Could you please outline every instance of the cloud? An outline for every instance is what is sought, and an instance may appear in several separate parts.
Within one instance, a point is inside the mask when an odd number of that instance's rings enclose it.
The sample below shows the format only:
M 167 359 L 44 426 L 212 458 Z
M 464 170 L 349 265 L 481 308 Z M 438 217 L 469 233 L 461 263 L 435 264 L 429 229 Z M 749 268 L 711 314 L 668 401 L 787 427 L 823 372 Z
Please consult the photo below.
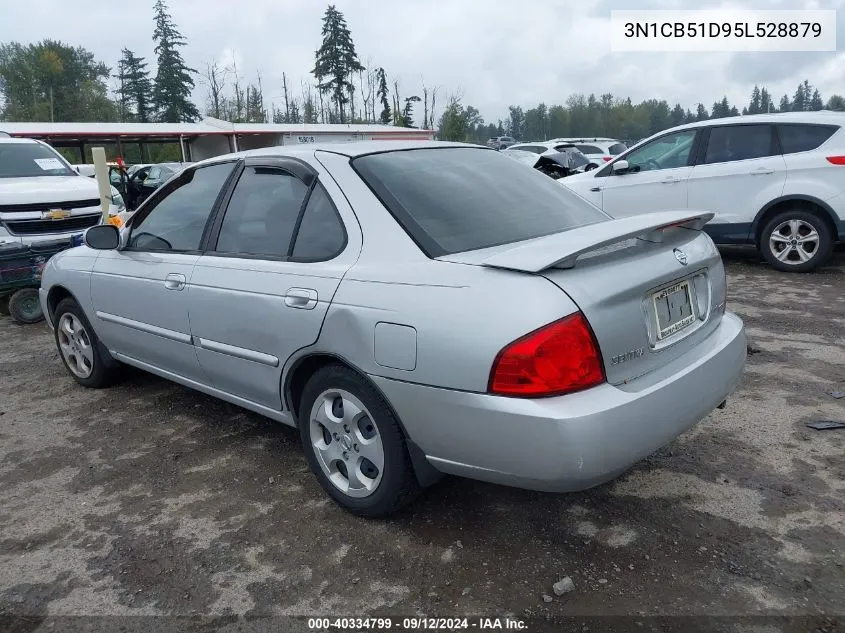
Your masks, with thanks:
M 509 103 L 531 108 L 539 102 L 562 103 L 572 93 L 610 93 L 635 100 L 660 97 L 692 109 L 699 100 L 708 105 L 725 95 L 740 107 L 746 103 L 753 84 L 766 84 L 773 95 L 790 94 L 805 77 L 828 97 L 843 86 L 843 55 L 832 53 L 611 53 L 609 24 L 610 10 L 631 8 L 631 0 L 445 0 L 335 0 L 336 7 L 344 13 L 362 61 L 384 67 L 391 79 L 398 79 L 402 97 L 421 93 L 422 84 L 439 87 L 439 103 L 445 103 L 447 94 L 461 92 L 465 103 L 475 105 L 489 122 L 506 116 Z M 234 53 L 242 79 L 253 82 L 260 72 L 267 101 L 281 103 L 283 73 L 296 94 L 301 81 L 314 82 L 310 74 L 320 40 L 321 20 L 326 4 L 309 0 L 170 0 L 174 20 L 190 44 L 183 50 L 188 64 L 200 71 L 212 60 L 228 64 Z M 35 41 L 50 37 L 86 47 L 113 67 L 124 46 L 153 61 L 152 0 L 108 4 L 97 0 L 31 0 L 24 2 L 4 2 L 0 41 Z M 767 8 L 838 8 L 839 41 L 845 31 L 845 0 L 777 0 L 761 1 L 681 0 L 637 0 L 638 9 Z M 205 103 L 205 87 L 198 79 L 195 101 Z

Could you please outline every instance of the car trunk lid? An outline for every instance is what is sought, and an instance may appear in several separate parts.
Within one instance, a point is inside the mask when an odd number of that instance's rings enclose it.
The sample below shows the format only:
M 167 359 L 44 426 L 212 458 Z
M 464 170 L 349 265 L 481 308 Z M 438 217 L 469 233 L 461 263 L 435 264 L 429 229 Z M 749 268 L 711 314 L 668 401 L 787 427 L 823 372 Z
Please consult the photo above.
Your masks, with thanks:
M 619 384 L 635 379 L 677 358 L 706 338 L 718 324 L 724 310 L 725 278 L 721 259 L 713 243 L 700 229 L 713 216 L 709 213 L 661 212 L 605 221 L 513 245 L 448 256 L 441 259 L 541 275 L 557 286 L 573 300 L 587 319 L 598 341 L 608 382 Z

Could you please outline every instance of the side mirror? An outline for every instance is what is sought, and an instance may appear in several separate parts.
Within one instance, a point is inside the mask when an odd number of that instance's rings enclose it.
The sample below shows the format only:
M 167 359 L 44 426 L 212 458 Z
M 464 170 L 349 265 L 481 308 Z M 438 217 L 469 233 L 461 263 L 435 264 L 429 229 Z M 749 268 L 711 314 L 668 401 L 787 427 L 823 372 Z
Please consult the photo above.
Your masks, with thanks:
M 628 172 L 630 168 L 629 164 L 627 160 L 619 160 L 614 162 L 611 168 L 612 173 L 621 175 Z
M 88 229 L 84 235 L 84 241 L 87 246 L 93 249 L 100 250 L 114 250 L 119 246 L 120 238 L 118 228 L 111 224 L 95 225 Z

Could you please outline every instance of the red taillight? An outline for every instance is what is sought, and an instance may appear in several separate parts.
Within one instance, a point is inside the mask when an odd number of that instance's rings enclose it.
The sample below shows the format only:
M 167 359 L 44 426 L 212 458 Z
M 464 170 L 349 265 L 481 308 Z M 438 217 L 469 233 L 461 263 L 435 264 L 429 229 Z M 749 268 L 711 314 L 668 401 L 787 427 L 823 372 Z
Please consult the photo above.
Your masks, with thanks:
M 489 385 L 489 392 L 497 395 L 535 397 L 559 395 L 589 388 L 605 381 L 605 375 L 597 343 L 588 323 L 581 313 L 576 313 L 539 329 L 511 343 L 499 353 L 493 365 Z
M 845 165 L 845 156 L 829 156 L 826 158 L 829 163 L 836 165 Z
M 604 162 L 608 162 L 608 161 L 612 160 L 613 157 L 611 156 L 604 156 L 603 159 Z

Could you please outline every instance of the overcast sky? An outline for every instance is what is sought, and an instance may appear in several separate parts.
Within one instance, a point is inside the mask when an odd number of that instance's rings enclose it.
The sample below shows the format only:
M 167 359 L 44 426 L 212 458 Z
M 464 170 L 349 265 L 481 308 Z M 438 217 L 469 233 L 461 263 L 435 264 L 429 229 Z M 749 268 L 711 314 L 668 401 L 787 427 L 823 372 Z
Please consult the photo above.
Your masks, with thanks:
M 825 99 L 834 92 L 845 93 L 845 0 L 762 0 L 725 2 L 702 0 L 336 0 L 335 5 L 344 13 L 362 62 L 384 67 L 390 76 L 399 78 L 402 97 L 421 92 L 421 82 L 439 87 L 438 104 L 444 103 L 446 93 L 459 92 L 465 103 L 475 105 L 488 122 L 506 116 L 509 103 L 528 108 L 542 101 L 548 104 L 563 103 L 571 93 L 609 93 L 634 99 L 660 98 L 692 108 L 701 100 L 709 107 L 716 98 L 727 97 L 742 108 L 754 83 L 767 85 L 776 103 L 785 92 L 792 96 L 798 82 L 806 78 L 820 89 Z M 200 70 L 212 59 L 227 63 L 234 57 L 247 81 L 261 74 L 267 101 L 280 105 L 282 71 L 297 88 L 301 80 L 308 81 L 320 39 L 321 17 L 328 3 L 311 0 L 169 0 L 173 19 L 189 43 L 183 52 L 188 64 Z M 837 8 L 839 53 L 610 53 L 610 9 L 713 8 Z M 152 60 L 152 0 L 1 0 L 0 41 L 35 41 L 48 37 L 88 48 L 113 68 L 124 46 Z M 194 99 L 203 110 L 206 91 L 199 79 Z

